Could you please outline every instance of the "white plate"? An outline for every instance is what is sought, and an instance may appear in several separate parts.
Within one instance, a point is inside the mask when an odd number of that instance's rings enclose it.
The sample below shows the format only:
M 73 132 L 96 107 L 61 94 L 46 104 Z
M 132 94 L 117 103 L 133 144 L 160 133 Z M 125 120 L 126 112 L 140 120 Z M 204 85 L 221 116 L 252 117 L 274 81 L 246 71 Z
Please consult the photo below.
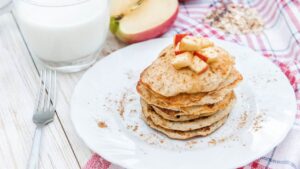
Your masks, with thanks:
M 71 117 L 75 128 L 78 134 L 89 147 L 106 159 L 121 166 L 131 169 L 155 169 L 232 168 L 243 166 L 264 155 L 282 141 L 290 129 L 293 123 L 296 111 L 296 102 L 293 90 L 288 80 L 279 68 L 263 57 L 248 48 L 224 41 L 214 40 L 217 44 L 230 52 L 236 59 L 236 67 L 245 78 L 236 90 L 237 102 L 227 122 L 221 128 L 211 135 L 206 137 L 200 137 L 186 141 L 173 140 L 149 128 L 141 119 L 141 108 L 139 102 L 139 96 L 135 89 L 141 71 L 149 65 L 158 55 L 163 48 L 173 42 L 170 38 L 153 40 L 129 46 L 113 53 L 100 61 L 86 73 L 76 87 L 71 103 Z M 108 126 L 100 128 L 97 124 L 102 122 Z

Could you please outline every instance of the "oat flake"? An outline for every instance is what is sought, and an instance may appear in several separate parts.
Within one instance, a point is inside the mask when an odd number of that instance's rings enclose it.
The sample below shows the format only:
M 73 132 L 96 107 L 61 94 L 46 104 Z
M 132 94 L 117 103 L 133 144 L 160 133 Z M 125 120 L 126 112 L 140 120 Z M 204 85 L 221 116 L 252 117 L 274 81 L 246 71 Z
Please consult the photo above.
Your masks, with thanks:
M 216 28 L 220 29 L 226 32 L 227 33 L 238 34 L 257 33 L 263 30 L 264 25 L 262 20 L 258 13 L 255 9 L 242 6 L 241 4 L 229 3 L 221 3 L 222 5 L 218 7 L 208 14 L 205 19 L 205 22 Z

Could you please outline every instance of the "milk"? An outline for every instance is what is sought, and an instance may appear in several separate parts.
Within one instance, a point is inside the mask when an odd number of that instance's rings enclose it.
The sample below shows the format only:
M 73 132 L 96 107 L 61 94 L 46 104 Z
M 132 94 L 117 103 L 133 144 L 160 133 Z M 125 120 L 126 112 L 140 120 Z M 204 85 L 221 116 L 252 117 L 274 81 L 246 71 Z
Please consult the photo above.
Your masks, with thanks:
M 11 0 L 0 0 L 0 15 L 9 11 L 12 5 L 12 4 Z
M 108 1 L 106 0 L 83 0 L 74 4 L 68 4 L 62 0 L 48 0 L 52 4 L 44 4 L 45 0 L 38 0 L 42 2 L 41 6 L 33 4 L 24 0 L 17 0 L 15 3 L 14 13 L 21 28 L 21 30 L 30 49 L 34 55 L 43 60 L 54 62 L 66 62 L 84 58 L 98 51 L 104 42 L 107 34 L 109 22 Z M 77 1 L 73 0 L 71 1 L 75 2 Z

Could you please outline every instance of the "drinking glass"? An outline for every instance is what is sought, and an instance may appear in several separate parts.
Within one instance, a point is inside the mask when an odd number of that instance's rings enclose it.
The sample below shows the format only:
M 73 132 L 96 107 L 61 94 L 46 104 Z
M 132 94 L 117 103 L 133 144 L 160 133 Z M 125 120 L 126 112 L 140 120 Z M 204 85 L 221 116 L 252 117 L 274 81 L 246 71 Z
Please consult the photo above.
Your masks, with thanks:
M 12 5 L 12 1 L 10 0 L 0 0 L 0 15 L 9 11 L 10 11 Z
M 97 55 L 104 43 L 108 32 L 109 22 L 109 4 L 108 0 L 14 0 L 13 14 L 15 15 L 20 28 L 26 42 L 33 56 L 44 65 L 49 68 L 64 72 L 74 72 L 82 70 L 89 67 L 96 61 Z

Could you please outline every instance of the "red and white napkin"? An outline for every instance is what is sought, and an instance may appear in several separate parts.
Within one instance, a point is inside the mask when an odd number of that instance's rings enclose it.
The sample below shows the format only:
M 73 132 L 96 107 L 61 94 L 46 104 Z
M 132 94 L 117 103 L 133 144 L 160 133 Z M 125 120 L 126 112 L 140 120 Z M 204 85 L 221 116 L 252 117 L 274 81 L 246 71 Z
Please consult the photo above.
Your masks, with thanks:
M 300 84 L 300 1 L 296 0 L 251 0 L 239 0 L 235 2 L 254 8 L 258 11 L 265 24 L 264 32 L 258 34 L 238 35 L 234 35 L 226 34 L 219 30 L 215 29 L 208 25 L 202 22 L 202 18 L 211 10 L 214 5 L 215 1 L 193 0 L 189 0 L 189 1 L 180 5 L 180 11 L 178 17 L 170 31 L 163 36 L 172 36 L 178 33 L 189 32 L 196 35 L 221 39 L 237 43 L 248 46 L 269 59 L 279 66 L 288 78 L 295 91 L 298 105 L 298 110 L 294 124 L 288 135 L 283 142 L 266 155 L 241 168 L 242 169 L 300 169 Z M 105 160 L 95 153 L 87 163 L 84 169 L 123 169 Z

